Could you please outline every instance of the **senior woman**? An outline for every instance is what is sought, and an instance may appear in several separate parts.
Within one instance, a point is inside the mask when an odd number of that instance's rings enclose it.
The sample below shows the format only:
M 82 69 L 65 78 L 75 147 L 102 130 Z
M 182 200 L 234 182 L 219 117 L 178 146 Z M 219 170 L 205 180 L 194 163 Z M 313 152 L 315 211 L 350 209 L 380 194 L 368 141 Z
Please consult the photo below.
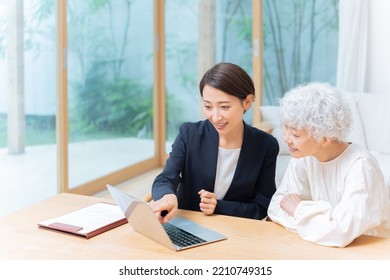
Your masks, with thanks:
M 385 187 L 383 175 L 375 158 L 365 149 L 353 143 L 348 142 L 347 138 L 351 125 L 351 114 L 347 102 L 336 88 L 324 83 L 310 83 L 305 85 L 301 85 L 289 91 L 280 101 L 285 125 L 285 133 L 284 140 L 288 145 L 292 158 L 282 181 L 271 201 L 268 211 L 269 218 L 273 221 L 282 225 L 288 230 L 295 232 L 303 239 L 320 245 L 342 247 L 346 246 L 359 236 L 364 234 L 390 237 L 389 222 L 389 196 L 388 191 Z

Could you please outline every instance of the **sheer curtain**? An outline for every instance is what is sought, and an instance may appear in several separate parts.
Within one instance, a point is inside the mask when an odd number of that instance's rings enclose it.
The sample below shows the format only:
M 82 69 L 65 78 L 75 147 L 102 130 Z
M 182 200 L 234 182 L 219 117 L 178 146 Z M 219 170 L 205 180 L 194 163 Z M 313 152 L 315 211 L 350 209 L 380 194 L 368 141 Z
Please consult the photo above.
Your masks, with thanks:
M 366 89 L 367 76 L 366 78 L 367 62 L 367 49 L 369 5 L 369 0 L 339 0 L 339 43 L 337 69 L 337 87 L 345 91 L 354 92 L 364 92 Z

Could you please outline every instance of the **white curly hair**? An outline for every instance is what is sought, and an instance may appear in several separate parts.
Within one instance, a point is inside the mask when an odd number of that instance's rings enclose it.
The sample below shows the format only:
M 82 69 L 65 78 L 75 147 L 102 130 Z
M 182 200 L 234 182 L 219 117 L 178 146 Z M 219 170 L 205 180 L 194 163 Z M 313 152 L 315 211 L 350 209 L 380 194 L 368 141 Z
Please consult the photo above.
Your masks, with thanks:
M 325 138 L 329 140 L 337 140 L 346 143 L 348 134 L 351 128 L 352 122 L 351 113 L 348 102 L 341 93 L 334 87 L 326 83 L 313 82 L 311 83 L 303 84 L 296 87 L 287 92 L 282 99 L 278 100 L 282 109 L 285 125 L 298 129 L 306 129 L 311 136 L 318 140 Z

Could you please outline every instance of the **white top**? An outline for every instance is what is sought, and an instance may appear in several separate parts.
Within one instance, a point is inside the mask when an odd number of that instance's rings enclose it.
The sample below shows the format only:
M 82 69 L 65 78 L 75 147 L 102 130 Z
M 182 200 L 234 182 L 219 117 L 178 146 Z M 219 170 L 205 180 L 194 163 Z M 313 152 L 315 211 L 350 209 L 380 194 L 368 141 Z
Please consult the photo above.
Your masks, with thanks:
M 216 177 L 214 191 L 218 199 L 223 199 L 226 193 L 229 188 L 233 178 L 237 164 L 240 153 L 241 148 L 235 149 L 226 149 L 219 147 L 216 173 Z
M 282 225 L 287 229 L 298 233 L 304 239 L 322 245 L 343 247 L 347 245 L 357 237 L 363 234 L 390 237 L 390 203 L 389 192 L 385 186 L 383 175 L 375 158 L 367 151 L 355 144 L 351 144 L 338 158 L 328 162 L 321 162 L 311 156 L 298 159 L 292 158 L 282 181 L 271 201 L 268 211 L 269 218 Z M 298 193 L 304 200 L 297 207 L 293 217 L 288 215 L 280 206 L 281 199 L 288 193 Z

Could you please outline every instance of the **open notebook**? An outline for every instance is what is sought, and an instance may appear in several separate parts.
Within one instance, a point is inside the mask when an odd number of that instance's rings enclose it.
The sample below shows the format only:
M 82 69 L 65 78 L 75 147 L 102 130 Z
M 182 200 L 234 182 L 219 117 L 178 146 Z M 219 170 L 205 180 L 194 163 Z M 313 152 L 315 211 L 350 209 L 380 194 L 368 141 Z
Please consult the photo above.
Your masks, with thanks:
M 134 230 L 155 241 L 169 248 L 169 249 L 177 251 L 226 239 L 224 235 L 204 227 L 185 218 L 173 218 L 168 224 L 161 224 L 152 210 L 148 203 L 133 197 L 113 186 L 107 185 L 107 187 L 114 199 L 123 212 L 128 221 Z
M 128 223 L 119 207 L 114 204 L 100 202 L 94 204 L 51 219 L 37 223 L 40 228 L 53 230 L 61 232 L 69 233 L 83 237 L 90 238 L 104 232 L 126 223 Z

